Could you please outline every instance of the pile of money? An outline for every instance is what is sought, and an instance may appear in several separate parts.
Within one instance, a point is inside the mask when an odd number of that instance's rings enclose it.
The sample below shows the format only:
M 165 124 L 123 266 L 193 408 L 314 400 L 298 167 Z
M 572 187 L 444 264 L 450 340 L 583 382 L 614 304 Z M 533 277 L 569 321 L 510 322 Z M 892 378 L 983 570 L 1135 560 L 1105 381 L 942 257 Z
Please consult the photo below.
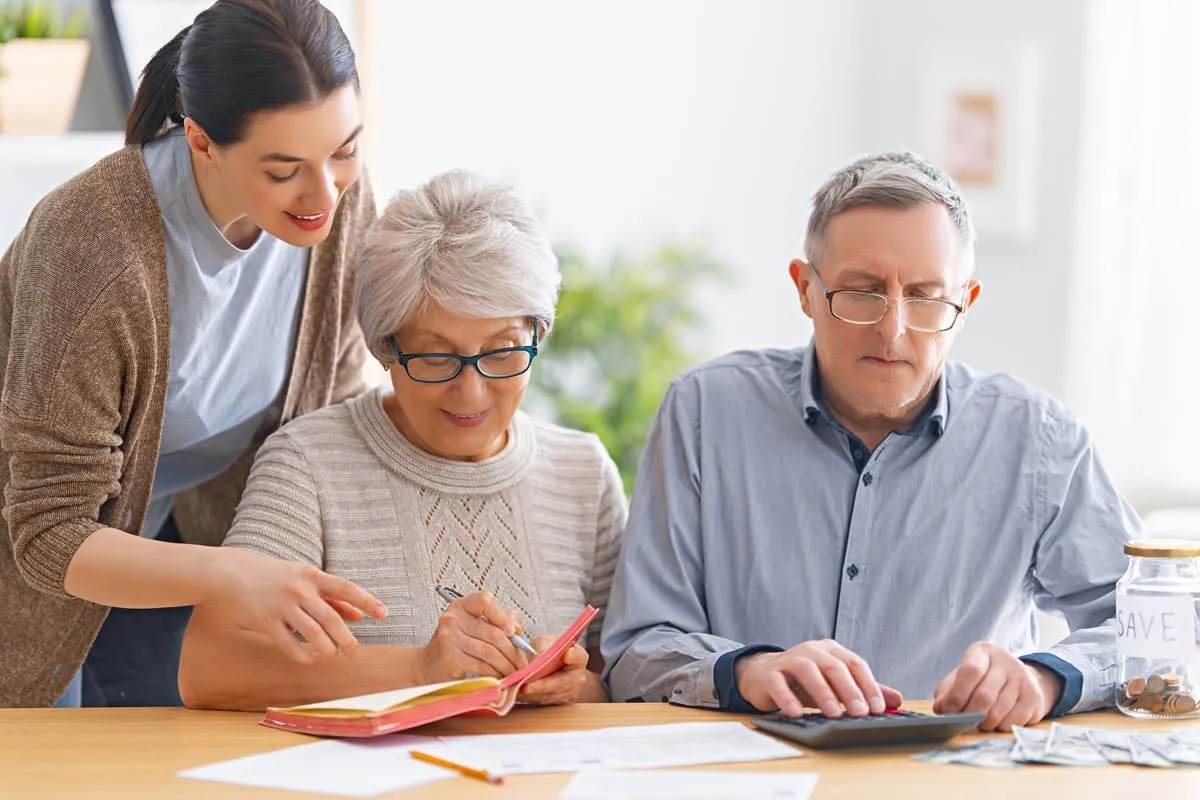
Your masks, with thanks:
M 915 755 L 915 759 L 926 763 L 961 764 L 980 767 L 1006 769 L 1018 768 L 1026 764 L 1048 764 L 1062 766 L 1102 766 L 1110 764 L 1131 764 L 1140 766 L 1166 768 L 1184 766 L 1200 766 L 1200 727 L 1184 729 L 1162 734 L 1129 733 L 1110 729 L 1097 729 L 1053 723 L 1048 730 L 1018 727 L 1013 728 L 1013 737 L 997 737 L 980 740 L 959 746 Z
M 1197 710 L 1197 700 L 1190 685 L 1185 685 L 1180 674 L 1171 672 L 1164 672 L 1146 677 L 1134 676 L 1121 685 L 1118 695 L 1118 703 L 1124 708 L 1134 711 L 1146 716 L 1181 716 L 1191 714 Z

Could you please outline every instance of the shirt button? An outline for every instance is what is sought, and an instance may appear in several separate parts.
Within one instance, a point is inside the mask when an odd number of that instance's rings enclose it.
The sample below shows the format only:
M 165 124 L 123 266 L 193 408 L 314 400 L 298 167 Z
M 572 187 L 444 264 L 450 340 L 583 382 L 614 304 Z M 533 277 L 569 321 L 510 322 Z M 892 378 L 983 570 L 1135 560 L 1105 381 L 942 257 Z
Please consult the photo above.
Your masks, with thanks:
M 873 483 L 873 475 L 868 472 L 864 474 L 863 481 L 864 485 L 869 486 Z
M 861 450 L 855 449 L 852 454 L 855 461 L 862 461 L 864 457 L 864 452 Z
M 859 570 L 856 565 L 852 564 L 846 569 L 846 573 L 850 579 L 850 580 L 854 580 L 859 573 Z

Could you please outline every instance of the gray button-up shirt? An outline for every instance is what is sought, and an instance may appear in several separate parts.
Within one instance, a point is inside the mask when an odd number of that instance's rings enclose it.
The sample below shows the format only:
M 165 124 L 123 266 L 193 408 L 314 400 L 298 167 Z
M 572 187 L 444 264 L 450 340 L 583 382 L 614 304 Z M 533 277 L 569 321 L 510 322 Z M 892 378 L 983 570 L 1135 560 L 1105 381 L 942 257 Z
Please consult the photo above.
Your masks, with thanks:
M 825 412 L 818 400 L 815 357 L 811 348 L 736 352 L 678 376 L 663 401 L 643 455 L 602 639 L 607 681 L 615 699 L 667 700 L 692 706 L 730 706 L 713 674 L 720 658 L 750 644 L 786 646 L 831 637 L 869 661 L 878 680 L 914 698 L 927 698 L 973 642 L 986 639 L 1020 655 L 1032 653 L 1037 641 L 1035 606 L 1065 615 L 1073 633 L 1046 653 L 1029 657 L 1054 669 L 1067 682 L 1056 714 L 1112 705 L 1116 675 L 1114 630 L 1115 584 L 1128 563 L 1122 545 L 1141 530 L 1136 515 L 1117 493 L 1085 429 L 1059 402 L 1005 375 L 980 375 L 962 364 L 948 363 L 931 404 L 914 428 L 890 434 L 872 453 Z

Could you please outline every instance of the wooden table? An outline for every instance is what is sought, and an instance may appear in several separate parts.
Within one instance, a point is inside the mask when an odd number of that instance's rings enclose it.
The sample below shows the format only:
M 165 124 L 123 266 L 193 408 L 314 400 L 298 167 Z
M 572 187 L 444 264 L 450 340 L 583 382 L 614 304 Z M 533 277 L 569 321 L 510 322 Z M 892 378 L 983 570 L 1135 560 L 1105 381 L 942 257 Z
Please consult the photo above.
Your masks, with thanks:
M 321 795 L 246 787 L 178 778 L 175 774 L 182 769 L 312 741 L 309 737 L 266 729 L 257 724 L 260 715 L 171 709 L 0 710 L 0 799 L 69 797 L 103 800 L 218 798 L 225 800 L 294 800 Z M 1016 770 L 988 770 L 966 766 L 924 764 L 909 757 L 925 747 L 831 752 L 808 751 L 802 758 L 745 765 L 713 765 L 694 769 L 819 772 L 815 798 L 873 797 L 972 800 L 1021 797 L 1152 798 L 1163 800 L 1200 799 L 1200 768 L 1157 769 L 1128 766 L 1073 768 L 1028 765 Z M 554 731 L 610 726 L 708 720 L 730 721 L 738 716 L 655 704 L 614 704 L 550 708 L 519 708 L 506 718 L 454 720 L 424 729 L 421 733 L 448 734 Z M 555 798 L 570 775 L 508 776 L 503 786 L 493 786 L 459 777 L 387 796 L 407 800 L 442 798 Z M 1069 722 L 1095 727 L 1164 732 L 1190 723 L 1135 721 L 1112 711 L 1075 716 Z M 928 710 L 928 704 L 912 703 L 915 710 Z

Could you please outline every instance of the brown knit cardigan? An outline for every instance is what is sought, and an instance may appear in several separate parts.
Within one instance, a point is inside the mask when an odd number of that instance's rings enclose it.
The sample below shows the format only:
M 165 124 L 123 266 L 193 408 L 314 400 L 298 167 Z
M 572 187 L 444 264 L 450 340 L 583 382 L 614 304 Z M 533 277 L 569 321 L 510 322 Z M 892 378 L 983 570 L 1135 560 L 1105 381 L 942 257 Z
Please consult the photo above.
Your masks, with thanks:
M 144 521 L 159 452 L 168 376 L 170 322 L 165 250 L 160 212 L 139 147 L 129 147 L 107 157 L 53 191 L 35 207 L 25 227 L 0 260 L 0 485 L 7 536 L 0 536 L 0 706 L 49 706 L 59 697 L 83 661 L 109 609 L 67 596 L 62 588 L 68 564 L 85 537 L 102 526 L 115 527 L 137 535 Z M 327 240 L 312 249 L 295 352 L 280 418 L 269 420 L 237 462 L 219 476 L 174 498 L 174 517 L 185 542 L 218 545 L 229 528 L 254 455 L 265 436 L 289 419 L 357 394 L 365 388 L 362 371 L 367 352 L 353 313 L 353 265 L 366 229 L 375 217 L 374 201 L 365 175 L 342 199 Z

